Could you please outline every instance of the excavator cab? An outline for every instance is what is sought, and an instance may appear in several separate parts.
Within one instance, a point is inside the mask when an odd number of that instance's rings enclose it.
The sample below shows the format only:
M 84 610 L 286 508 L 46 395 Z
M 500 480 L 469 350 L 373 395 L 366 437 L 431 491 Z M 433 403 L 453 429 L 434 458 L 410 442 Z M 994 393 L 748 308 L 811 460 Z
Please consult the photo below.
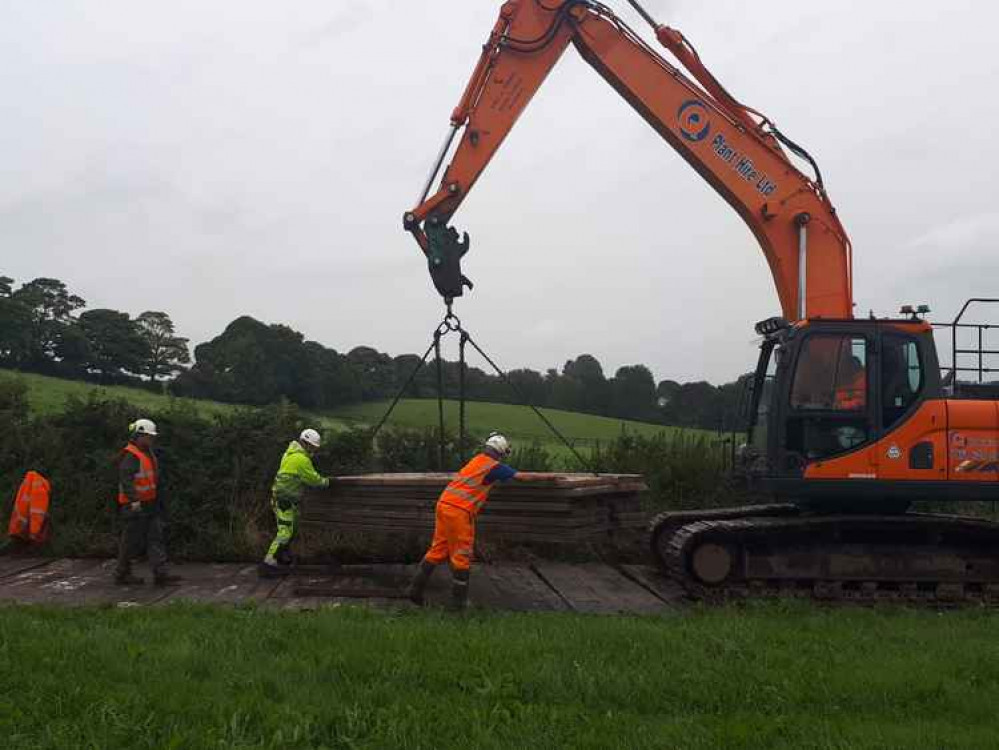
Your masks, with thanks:
M 795 501 L 833 495 L 857 497 L 855 490 L 863 488 L 870 501 L 884 489 L 877 480 L 885 478 L 880 447 L 903 424 L 920 415 L 922 405 L 941 396 L 940 374 L 930 324 L 916 318 L 877 320 L 843 320 L 811 319 L 792 324 L 774 318 L 756 326 L 763 339 L 755 375 L 747 444 L 748 470 L 765 486 Z M 926 449 L 910 445 L 886 446 L 887 462 L 897 462 L 905 454 L 915 469 Z M 942 441 L 946 427 L 944 419 L 935 427 Z M 926 430 L 914 430 L 913 438 L 926 438 Z

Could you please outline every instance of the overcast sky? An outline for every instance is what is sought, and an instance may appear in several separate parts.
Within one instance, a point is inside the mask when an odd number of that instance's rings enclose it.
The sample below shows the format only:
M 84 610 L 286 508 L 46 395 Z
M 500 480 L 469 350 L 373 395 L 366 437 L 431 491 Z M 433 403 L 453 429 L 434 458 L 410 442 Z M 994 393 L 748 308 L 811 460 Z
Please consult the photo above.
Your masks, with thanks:
M 423 350 L 442 309 L 416 245 L 401 227 L 401 214 L 414 204 L 455 106 L 500 5 L 499 0 L 143 1 L 0 0 L 0 272 L 22 282 L 42 275 L 61 278 L 92 307 L 167 311 L 192 343 L 204 342 L 240 314 L 289 325 L 341 352 L 363 343 L 394 354 Z M 658 379 L 729 381 L 755 362 L 752 322 L 780 311 L 764 257 L 741 219 L 570 48 L 454 219 L 473 239 L 464 267 L 477 286 L 457 309 L 478 340 L 506 367 L 556 368 L 583 351 L 597 356 L 610 376 L 621 364 L 648 363 Z M 999 296 L 999 206 L 995 32 L 999 11 L 986 2 L 718 2 L 646 0 L 651 13 L 686 33 L 718 78 L 741 100 L 765 112 L 816 157 L 854 246 L 857 312 L 893 313 L 901 302 L 928 302 L 943 320 L 968 296 Z M 607 0 L 633 26 L 641 23 L 623 0 Z

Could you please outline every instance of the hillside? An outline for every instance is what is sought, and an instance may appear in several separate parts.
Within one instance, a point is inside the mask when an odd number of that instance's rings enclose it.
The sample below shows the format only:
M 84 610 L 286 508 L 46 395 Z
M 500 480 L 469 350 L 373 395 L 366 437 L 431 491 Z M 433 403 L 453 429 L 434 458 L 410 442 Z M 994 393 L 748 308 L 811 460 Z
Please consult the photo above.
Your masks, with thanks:
M 516 405 L 476 402 L 467 402 L 466 407 L 467 430 L 473 435 L 483 436 L 494 430 L 499 430 L 518 441 L 550 443 L 558 440 L 530 408 Z M 649 436 L 661 433 L 677 433 L 679 428 L 551 409 L 541 409 L 547 418 L 567 437 L 582 445 L 614 439 L 624 432 Z M 436 399 L 404 399 L 399 402 L 388 421 L 391 426 L 417 428 L 436 425 L 438 421 L 438 403 Z M 346 422 L 367 425 L 375 425 L 388 408 L 390 401 L 381 401 L 350 405 L 333 411 L 333 416 Z M 445 400 L 445 424 L 452 429 L 457 429 L 459 416 L 458 401 Z
M 30 407 L 38 413 L 53 413 L 59 411 L 69 396 L 86 398 L 93 392 L 104 398 L 127 400 L 141 410 L 159 411 L 177 403 L 186 405 L 205 415 L 227 413 L 243 407 L 213 401 L 179 398 L 138 388 L 119 386 L 104 386 L 34 374 L 0 370 L 0 377 L 13 377 L 27 384 Z M 473 435 L 482 436 L 493 430 L 502 430 L 515 441 L 554 444 L 558 442 L 541 420 L 527 407 L 492 403 L 467 402 L 468 431 Z M 565 436 L 582 446 L 615 438 L 623 432 L 646 435 L 678 432 L 677 428 L 544 408 L 546 415 Z M 366 427 L 375 425 L 388 407 L 389 401 L 381 401 L 349 405 L 315 417 L 326 429 L 345 429 L 350 426 Z M 395 427 L 420 428 L 435 426 L 438 422 L 437 401 L 433 399 L 403 399 L 396 407 L 388 424 Z M 458 422 L 458 402 L 445 400 L 446 425 L 456 430 Z
M 24 373 L 7 370 L 0 370 L 0 378 L 12 378 L 20 380 L 27 385 L 29 403 L 33 411 L 40 413 L 52 413 L 60 411 L 66 400 L 72 396 L 85 399 L 92 393 L 97 393 L 101 397 L 109 399 L 121 399 L 133 404 L 139 409 L 160 410 L 167 408 L 172 402 L 188 405 L 204 414 L 210 414 L 230 412 L 239 407 L 212 401 L 178 398 L 164 394 L 159 394 L 139 388 L 120 386 L 102 386 L 81 381 L 69 380 L 29 373 Z

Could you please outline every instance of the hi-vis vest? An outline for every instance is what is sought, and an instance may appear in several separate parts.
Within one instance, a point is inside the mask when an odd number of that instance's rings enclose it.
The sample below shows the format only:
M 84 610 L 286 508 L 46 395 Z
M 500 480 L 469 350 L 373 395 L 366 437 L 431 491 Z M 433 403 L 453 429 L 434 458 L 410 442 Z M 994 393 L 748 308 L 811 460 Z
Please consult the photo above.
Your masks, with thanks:
M 500 462 L 483 453 L 476 456 L 467 463 L 447 486 L 440 496 L 439 502 L 459 508 L 468 512 L 473 516 L 480 512 L 487 500 L 493 484 L 486 484 L 484 480 L 487 475 Z
M 48 538 L 49 532 L 48 516 L 50 496 L 50 482 L 37 472 L 27 471 L 16 496 L 8 531 L 10 536 L 30 543 L 41 544 Z
M 863 410 L 866 405 L 866 375 L 865 371 L 859 371 L 846 383 L 841 383 L 834 393 L 834 408 L 841 410 Z
M 155 502 L 157 494 L 157 472 L 155 459 L 131 443 L 125 447 L 124 452 L 130 453 L 138 459 L 139 468 L 133 477 L 133 485 L 136 499 L 145 504 Z M 118 502 L 119 506 L 127 505 L 131 502 L 123 489 L 119 486 Z

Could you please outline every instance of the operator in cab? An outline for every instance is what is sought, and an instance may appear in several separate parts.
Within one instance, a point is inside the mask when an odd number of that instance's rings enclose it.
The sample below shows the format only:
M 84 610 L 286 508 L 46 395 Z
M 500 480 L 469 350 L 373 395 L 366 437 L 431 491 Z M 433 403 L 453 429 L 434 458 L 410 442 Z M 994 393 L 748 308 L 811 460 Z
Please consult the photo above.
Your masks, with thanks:
M 513 479 L 518 472 L 502 462 L 511 455 L 511 443 L 502 435 L 493 431 L 487 439 L 481 451 L 460 469 L 441 494 L 436 506 L 433 540 L 421 563 L 408 591 L 409 599 L 421 607 L 424 603 L 424 592 L 431 576 L 441 563 L 448 561 L 452 571 L 452 586 L 449 610 L 460 611 L 466 607 L 469 587 L 471 562 L 474 548 L 475 520 L 487 502 L 490 491 L 496 483 Z

